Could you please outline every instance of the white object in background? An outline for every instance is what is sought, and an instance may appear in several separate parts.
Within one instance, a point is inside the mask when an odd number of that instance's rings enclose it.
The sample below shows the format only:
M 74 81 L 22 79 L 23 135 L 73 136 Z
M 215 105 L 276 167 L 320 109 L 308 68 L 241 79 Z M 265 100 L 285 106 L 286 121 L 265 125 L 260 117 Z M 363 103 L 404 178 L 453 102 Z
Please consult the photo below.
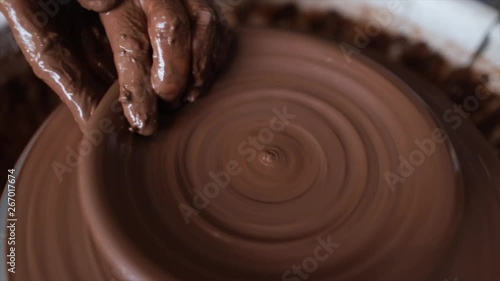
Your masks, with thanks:
M 345 15 L 354 19 L 374 20 L 374 13 L 382 13 L 392 7 L 397 6 L 401 8 L 396 12 L 391 12 L 391 22 L 385 27 L 388 31 L 398 34 L 402 34 L 412 39 L 425 42 L 440 53 L 449 61 L 458 66 L 463 66 L 468 64 L 492 25 L 499 18 L 499 12 L 480 2 L 471 0 L 410 0 L 406 1 L 396 0 L 274 0 L 259 0 L 267 3 L 271 2 L 278 3 L 296 3 L 305 9 L 334 9 Z M 500 92 L 500 24 L 497 24 L 496 28 L 492 30 L 489 42 L 482 54 L 474 64 L 475 68 L 490 75 L 492 79 L 491 86 Z M 0 28 L 6 25 L 5 18 L 0 13 Z
M 406 1 L 396 0 L 296 0 L 274 0 L 273 3 L 295 3 L 305 9 L 321 10 L 334 9 L 344 15 L 355 20 L 382 22 L 374 16 L 390 13 L 390 21 L 383 27 L 394 34 L 401 34 L 416 41 L 426 42 L 432 48 L 441 54 L 450 62 L 458 67 L 469 65 L 471 61 L 486 35 L 491 31 L 489 42 L 484 51 L 473 65 L 475 69 L 489 74 L 493 81 L 490 86 L 500 92 L 500 24 L 491 32 L 492 25 L 498 20 L 499 12 L 481 2 L 470 0 L 410 0 Z M 261 2 L 270 2 L 265 0 Z

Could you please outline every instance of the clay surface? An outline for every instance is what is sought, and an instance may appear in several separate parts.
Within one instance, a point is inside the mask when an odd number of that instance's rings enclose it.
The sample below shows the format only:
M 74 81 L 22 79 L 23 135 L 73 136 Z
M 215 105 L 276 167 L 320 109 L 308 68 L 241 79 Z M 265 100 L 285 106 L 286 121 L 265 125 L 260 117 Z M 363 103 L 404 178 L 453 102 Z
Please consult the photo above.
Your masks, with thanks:
M 249 29 L 240 31 L 240 48 L 235 61 L 206 97 L 162 118 L 158 135 L 151 139 L 129 133 L 117 100 L 118 86 L 114 85 L 98 107 L 85 140 L 96 145 L 77 144 L 82 137 L 65 108 L 59 108 L 43 127 L 26 159 L 18 181 L 18 264 L 23 266 L 10 280 L 112 280 L 304 280 L 354 280 L 442 280 L 457 277 L 461 280 L 496 280 L 499 276 L 500 243 L 499 162 L 476 130 L 466 119 L 456 130 L 441 119 L 452 104 L 418 81 L 409 87 L 391 73 L 365 58 L 352 57 L 348 62 L 340 50 L 328 43 L 293 33 Z M 438 129 L 446 130 L 448 139 L 428 145 Z M 73 165 L 68 155 L 79 148 L 81 156 Z M 72 171 L 54 172 L 54 163 L 65 165 Z M 387 172 L 403 179 L 389 185 Z M 410 173 L 401 166 L 405 160 L 410 162 Z M 421 164 L 415 150 L 424 156 Z M 428 151 L 416 143 L 426 143 Z

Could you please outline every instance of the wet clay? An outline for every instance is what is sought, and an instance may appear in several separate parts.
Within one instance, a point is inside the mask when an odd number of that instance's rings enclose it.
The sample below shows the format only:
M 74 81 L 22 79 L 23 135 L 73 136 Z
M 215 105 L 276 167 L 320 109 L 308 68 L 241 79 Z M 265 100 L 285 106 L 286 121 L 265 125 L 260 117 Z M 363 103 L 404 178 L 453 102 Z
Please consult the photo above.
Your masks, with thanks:
M 20 48 L 36 75 L 54 90 L 68 107 L 81 127 L 85 126 L 101 97 L 106 90 L 116 78 L 112 60 L 112 56 L 104 46 L 109 45 L 103 30 L 99 25 L 99 18 L 97 14 L 89 12 L 80 7 L 76 1 L 53 1 L 53 5 L 48 4 L 49 14 L 35 1 L 13 1 L 5 0 L 0 6 L 0 10 L 5 16 Z
M 222 16 L 209 1 L 188 0 L 184 1 L 160 1 L 156 0 L 132 1 L 80 1 L 84 7 L 100 13 L 84 10 L 77 1 L 55 0 L 47 4 L 24 0 L 4 0 L 0 5 L 0 11 L 4 13 L 16 39 L 35 73 L 55 91 L 69 108 L 81 128 L 85 128 L 102 96 L 117 76 L 121 86 L 119 97 L 130 125 L 130 130 L 145 135 L 153 135 L 157 127 L 158 97 L 175 105 L 184 100 L 192 102 L 205 92 L 216 72 L 226 62 L 225 55 L 231 46 L 232 37 Z
M 234 62 L 206 97 L 165 117 L 156 138 L 144 138 L 130 133 L 113 97 L 120 90 L 116 84 L 112 87 L 96 111 L 90 128 L 103 132 L 99 144 L 87 149 L 80 144 L 82 159 L 73 163 L 68 151 L 76 148 L 81 134 L 71 123 L 66 108 L 58 108 L 38 134 L 25 158 L 18 184 L 18 264 L 24 266 L 11 280 L 61 279 L 90 280 L 301 280 L 438 280 L 458 278 L 462 280 L 497 280 L 499 276 L 500 242 L 499 163 L 491 149 L 468 120 L 454 130 L 441 117 L 452 105 L 447 99 L 417 79 L 406 85 L 393 74 L 368 59 L 354 56 L 349 63 L 340 50 L 326 42 L 293 33 L 249 29 L 240 31 L 240 47 Z M 446 132 L 446 137 L 432 146 L 429 142 L 440 128 Z M 393 184 L 387 183 L 387 171 L 403 178 Z M 70 171 L 54 173 L 54 162 L 66 165 Z M 404 161 L 414 166 L 411 172 L 401 168 Z M 64 138 L 53 138 L 61 129 L 68 132 Z
M 484 96 L 489 96 L 488 100 L 482 100 L 477 111 L 471 112 L 470 118 L 489 142 L 496 147 L 496 153 L 500 158 L 500 94 L 488 91 L 485 85 L 488 77 L 469 68 L 458 68 L 448 63 L 442 56 L 427 45 L 382 31 L 380 35 L 372 39 L 363 53 L 368 56 L 373 51 L 386 59 L 381 62 L 384 66 L 389 61 L 401 63 L 443 91 L 438 94 L 446 94 L 456 103 L 463 106 L 465 100 L 475 96 L 478 89 Z M 8 50 L 13 47 L 12 52 L 19 50 L 13 45 L 14 39 L 8 30 L 0 31 L 0 72 L 4 75 L 0 79 L 0 91 L 5 94 L 0 95 L 0 119 L 5 120 L 4 128 L 22 128 L 22 134 L 19 130 L 13 135 L 9 129 L 0 129 L 0 137 L 2 145 L 0 153 L 0 170 L 6 170 L 14 166 L 15 162 L 33 134 L 57 105 L 57 96 L 33 76 L 32 71 L 21 56 L 9 54 Z M 271 3 L 254 5 L 240 5 L 228 19 L 234 24 L 247 25 L 263 25 L 267 27 L 281 28 L 309 33 L 339 44 L 344 42 L 355 46 L 353 33 L 359 25 L 363 26 L 367 23 L 353 21 L 332 10 L 315 11 L 303 10 L 293 5 L 278 5 Z M 204 44 L 196 43 L 204 41 L 193 38 L 193 46 L 198 44 L 202 47 L 199 53 L 208 52 L 210 48 Z M 96 11 L 103 11 L 108 8 L 88 5 L 101 3 L 79 2 Z M 200 93 L 195 86 L 186 99 L 190 101 Z M 99 69 L 99 59 L 95 56 L 90 56 L 92 65 Z M 202 78 L 203 71 L 196 72 L 195 68 L 198 64 L 193 57 L 193 75 L 198 72 Z M 98 50 L 90 50 L 85 53 L 99 54 L 103 52 Z M 0 181 L 7 182 L 7 176 L 0 174 Z M 206 13 L 201 13 L 204 23 L 208 18 Z M 202 32 L 201 34 L 208 36 L 210 32 Z M 87 36 L 95 32 L 86 32 Z M 193 85 L 200 84 L 194 81 Z M 105 68 L 100 68 L 105 73 Z M 106 3 L 111 5 L 112 1 Z M 88 45 L 89 40 L 85 39 Z

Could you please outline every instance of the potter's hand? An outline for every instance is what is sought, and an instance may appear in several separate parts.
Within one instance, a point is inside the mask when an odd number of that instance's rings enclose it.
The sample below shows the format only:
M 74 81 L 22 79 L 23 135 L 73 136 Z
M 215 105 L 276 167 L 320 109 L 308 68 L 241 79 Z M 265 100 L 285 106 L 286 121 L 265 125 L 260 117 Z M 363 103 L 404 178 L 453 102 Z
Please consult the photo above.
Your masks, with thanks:
M 44 80 L 60 97 L 69 108 L 80 125 L 85 126 L 102 95 L 114 80 L 117 72 L 120 85 L 120 100 L 132 130 L 144 135 L 152 135 L 157 128 L 157 96 L 169 102 L 176 102 L 182 98 L 192 101 L 202 92 L 223 60 L 230 37 L 221 15 L 216 10 L 210 0 L 81 0 L 77 2 L 73 0 L 0 0 L 0 9 L 6 16 L 17 41 L 37 76 Z M 117 69 L 113 65 L 112 56 Z

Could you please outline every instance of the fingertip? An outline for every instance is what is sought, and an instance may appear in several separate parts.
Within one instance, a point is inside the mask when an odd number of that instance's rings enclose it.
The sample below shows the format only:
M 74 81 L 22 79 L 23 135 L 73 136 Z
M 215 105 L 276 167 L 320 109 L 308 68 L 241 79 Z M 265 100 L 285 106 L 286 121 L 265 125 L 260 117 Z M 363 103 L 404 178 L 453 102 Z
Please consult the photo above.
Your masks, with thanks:
M 172 81 L 158 81 L 153 74 L 151 78 L 152 86 L 156 94 L 163 100 L 167 102 L 174 102 L 180 99 L 182 91 L 183 93 L 186 87 L 186 83 L 180 79 L 172 79 Z
M 157 113 L 152 113 L 145 115 L 139 114 L 132 112 L 124 105 L 124 112 L 127 119 L 130 125 L 129 130 L 134 133 L 137 133 L 144 136 L 150 136 L 154 135 L 157 131 L 158 125 L 157 117 Z
M 140 91 L 131 92 L 123 88 L 122 89 L 119 100 L 122 105 L 124 114 L 130 125 L 129 131 L 146 136 L 151 136 L 157 131 L 158 123 L 157 97 L 149 91 L 144 92 Z
M 158 127 L 156 122 L 149 122 L 151 123 L 147 123 L 140 127 L 131 126 L 128 130 L 134 133 L 137 133 L 144 136 L 151 136 L 155 135 L 157 131 L 157 127 Z

